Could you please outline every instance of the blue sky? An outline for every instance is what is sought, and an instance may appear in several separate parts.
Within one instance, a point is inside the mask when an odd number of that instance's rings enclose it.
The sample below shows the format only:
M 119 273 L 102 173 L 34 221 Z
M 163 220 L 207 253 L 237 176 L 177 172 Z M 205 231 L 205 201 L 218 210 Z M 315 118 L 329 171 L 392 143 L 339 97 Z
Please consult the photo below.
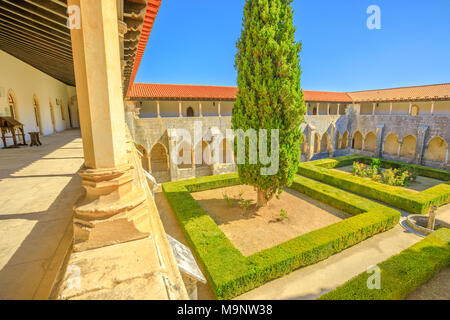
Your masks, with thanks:
M 450 0 L 339 0 L 293 0 L 293 5 L 297 40 L 302 42 L 301 62 L 302 72 L 301 84 L 304 90 L 350 91 L 450 82 Z M 240 35 L 244 0 L 163 0 L 135 82 L 186 84 L 234 86 L 237 82 L 234 64 L 236 49 L 235 44 Z M 381 10 L 381 30 L 369 30 L 365 23 L 369 16 L 366 12 L 369 5 L 378 5 Z

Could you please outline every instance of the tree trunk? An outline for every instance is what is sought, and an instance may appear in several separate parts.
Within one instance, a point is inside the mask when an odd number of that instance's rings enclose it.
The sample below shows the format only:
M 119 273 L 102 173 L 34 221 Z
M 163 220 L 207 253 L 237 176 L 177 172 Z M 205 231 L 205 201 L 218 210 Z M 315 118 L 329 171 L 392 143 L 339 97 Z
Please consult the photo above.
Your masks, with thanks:
M 265 207 L 267 205 L 268 201 L 266 198 L 266 195 L 264 191 L 258 188 L 257 191 L 257 206 L 260 207 Z

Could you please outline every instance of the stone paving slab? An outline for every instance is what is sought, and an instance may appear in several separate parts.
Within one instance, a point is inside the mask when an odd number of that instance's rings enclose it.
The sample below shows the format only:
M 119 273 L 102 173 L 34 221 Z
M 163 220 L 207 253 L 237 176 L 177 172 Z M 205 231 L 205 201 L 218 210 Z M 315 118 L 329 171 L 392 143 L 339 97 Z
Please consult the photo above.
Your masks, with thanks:
M 168 295 L 164 281 L 157 251 L 151 239 L 144 239 L 76 253 L 72 253 L 61 287 L 61 291 L 57 299 L 92 299 L 96 300 L 103 299 L 125 300 L 136 299 L 152 300 L 167 299 Z
M 79 130 L 70 130 L 40 138 L 44 146 L 38 147 L 30 147 L 26 146 L 15 149 L 0 149 L 0 158 L 0 215 L 0 299 L 44 299 L 48 297 L 59 266 L 62 262 L 71 244 L 71 237 L 67 235 L 71 230 L 73 212 L 72 207 L 76 200 L 81 194 L 80 179 L 76 173 L 84 162 L 81 138 Z

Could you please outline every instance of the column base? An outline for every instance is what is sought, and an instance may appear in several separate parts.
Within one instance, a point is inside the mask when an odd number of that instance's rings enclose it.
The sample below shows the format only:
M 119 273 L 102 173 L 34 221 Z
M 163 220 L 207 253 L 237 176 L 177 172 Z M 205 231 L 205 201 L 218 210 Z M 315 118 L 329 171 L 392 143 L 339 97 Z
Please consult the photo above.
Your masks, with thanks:
M 122 166 L 110 169 L 81 169 L 79 174 L 82 178 L 82 184 L 86 193 L 79 199 L 74 208 L 75 213 L 74 220 L 74 251 L 82 251 L 130 241 L 148 237 L 149 233 L 148 205 L 145 191 L 133 184 L 134 176 L 133 168 L 129 163 Z

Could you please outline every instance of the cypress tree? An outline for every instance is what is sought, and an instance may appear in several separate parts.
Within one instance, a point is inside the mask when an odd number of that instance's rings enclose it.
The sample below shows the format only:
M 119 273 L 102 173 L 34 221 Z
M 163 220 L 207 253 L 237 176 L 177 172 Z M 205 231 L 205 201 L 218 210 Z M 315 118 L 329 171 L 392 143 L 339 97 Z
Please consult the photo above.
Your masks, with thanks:
M 238 172 L 242 183 L 254 186 L 258 193 L 257 204 L 264 207 L 272 197 L 282 192 L 284 186 L 289 186 L 292 182 L 300 161 L 300 145 L 302 141 L 302 133 L 300 128 L 305 110 L 305 104 L 300 84 L 301 69 L 299 64 L 300 60 L 301 43 L 295 42 L 295 28 L 293 24 L 293 10 L 291 6 L 292 0 L 246 0 L 244 8 L 243 26 L 240 38 L 237 43 L 237 51 L 235 66 L 238 73 L 238 92 L 232 115 L 232 126 L 234 130 L 264 129 L 268 131 L 267 145 L 269 150 L 271 143 L 271 129 L 279 129 L 279 171 L 274 175 L 262 175 L 260 169 L 269 167 L 261 163 L 259 158 L 256 164 L 249 163 L 249 157 L 254 156 L 249 154 L 248 141 L 245 154 L 246 160 L 244 164 L 238 164 Z M 235 143 L 234 151 L 236 156 L 238 148 Z M 258 155 L 260 155 L 260 148 L 258 143 Z

